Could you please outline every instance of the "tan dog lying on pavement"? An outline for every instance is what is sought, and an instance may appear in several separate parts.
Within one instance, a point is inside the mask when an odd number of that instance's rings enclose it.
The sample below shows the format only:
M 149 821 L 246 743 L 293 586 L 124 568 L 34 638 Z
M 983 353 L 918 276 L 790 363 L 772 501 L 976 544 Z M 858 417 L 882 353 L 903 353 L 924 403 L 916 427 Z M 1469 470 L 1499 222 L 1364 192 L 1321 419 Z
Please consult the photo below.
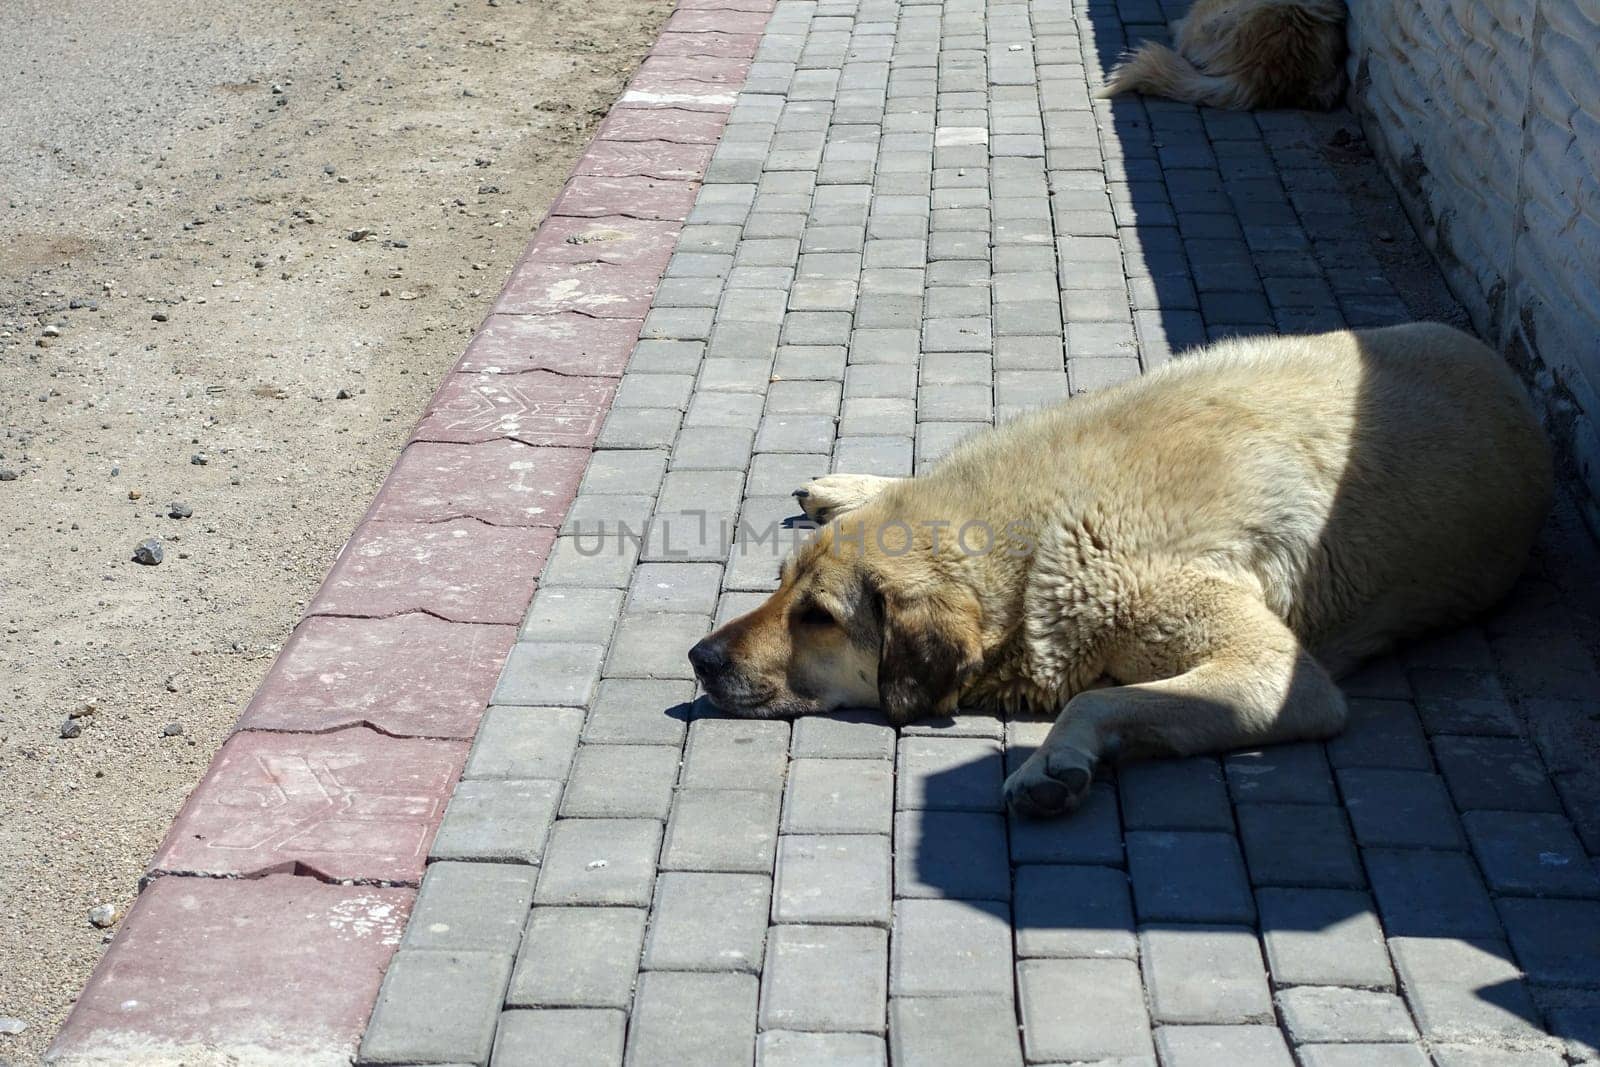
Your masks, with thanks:
M 1140 92 L 1212 107 L 1238 109 L 1287 107 L 1330 108 L 1339 101 L 1345 86 L 1344 62 L 1346 9 L 1344 0 L 1197 0 L 1186 16 L 1170 24 L 1175 50 L 1153 42 L 1143 44 L 1112 71 L 1099 95 L 1106 98 L 1127 92 Z
M 1081 802 L 1102 757 L 1191 754 L 1332 736 L 1344 725 L 1345 704 L 1332 679 L 1404 638 L 1470 618 L 1502 597 L 1521 570 L 1553 494 L 1548 447 L 1519 384 L 1493 351 L 1464 333 L 1434 323 L 1384 329 L 1222 342 L 1121 386 L 1043 409 L 972 436 L 927 474 L 906 480 L 834 474 L 800 492 L 806 512 L 825 524 L 783 567 L 780 587 L 762 606 L 715 631 L 689 657 L 710 699 L 728 712 L 749 717 L 790 716 L 848 706 L 879 707 L 895 724 L 969 705 L 1058 716 L 1045 742 L 1005 783 L 1006 801 L 1024 814 L 1057 814 Z

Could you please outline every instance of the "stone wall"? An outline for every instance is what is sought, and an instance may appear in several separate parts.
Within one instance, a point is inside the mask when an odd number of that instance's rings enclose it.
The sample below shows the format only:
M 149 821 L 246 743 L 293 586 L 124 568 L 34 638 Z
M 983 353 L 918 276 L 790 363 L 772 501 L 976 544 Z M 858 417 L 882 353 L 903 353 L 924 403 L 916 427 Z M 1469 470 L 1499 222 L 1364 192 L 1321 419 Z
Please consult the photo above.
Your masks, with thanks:
M 1350 0 L 1352 105 L 1399 190 L 1413 221 L 1483 336 L 1500 347 L 1529 383 L 1559 451 L 1562 473 L 1576 487 L 1591 528 L 1600 534 L 1600 0 Z

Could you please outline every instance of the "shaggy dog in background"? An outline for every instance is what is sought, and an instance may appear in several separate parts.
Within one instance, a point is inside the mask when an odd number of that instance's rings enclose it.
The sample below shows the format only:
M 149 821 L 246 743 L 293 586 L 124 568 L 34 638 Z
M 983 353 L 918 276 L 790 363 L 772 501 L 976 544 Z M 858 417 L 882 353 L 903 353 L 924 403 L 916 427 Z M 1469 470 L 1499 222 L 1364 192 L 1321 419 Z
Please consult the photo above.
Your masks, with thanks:
M 1292 107 L 1326 109 L 1336 105 L 1345 88 L 1344 57 L 1346 52 L 1344 0 L 1197 0 L 1189 14 L 1171 25 L 1176 51 L 1158 43 L 1145 43 L 1114 69 L 1099 96 L 1108 97 L 1131 91 L 1161 96 L 1189 103 L 1229 109 Z
M 1403 639 L 1468 619 L 1498 601 L 1517 579 L 1552 498 L 1552 467 L 1547 445 L 1521 385 L 1494 351 L 1457 329 L 1426 323 L 1372 330 L 1230 340 L 1178 359 L 1137 380 L 1034 412 L 971 436 L 926 474 L 907 479 L 832 474 L 797 493 L 808 515 L 827 524 L 784 565 L 779 588 L 764 604 L 706 637 L 688 655 L 709 698 L 730 714 L 768 718 L 874 705 L 896 724 L 966 706 L 1048 714 L 1056 721 L 1044 743 L 1005 784 L 1008 803 L 1023 814 L 1057 814 L 1082 802 L 1099 761 L 1138 755 L 1188 755 L 1332 736 L 1346 720 L 1345 700 L 1333 679 Z

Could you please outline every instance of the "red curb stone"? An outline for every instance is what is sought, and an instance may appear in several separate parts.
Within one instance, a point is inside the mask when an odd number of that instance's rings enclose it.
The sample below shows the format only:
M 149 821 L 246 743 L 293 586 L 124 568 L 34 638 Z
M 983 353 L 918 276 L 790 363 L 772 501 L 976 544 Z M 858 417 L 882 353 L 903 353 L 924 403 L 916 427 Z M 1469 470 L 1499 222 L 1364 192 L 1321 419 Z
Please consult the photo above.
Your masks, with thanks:
M 750 11 L 724 9 L 714 11 L 681 9 L 674 12 L 669 18 L 665 27 L 666 33 L 698 33 L 727 32 L 760 35 L 771 17 L 768 10 Z
M 239 729 L 314 732 L 368 724 L 388 735 L 472 739 L 517 632 L 514 627 L 453 623 L 415 612 L 387 619 L 308 618 L 299 625 L 240 719 Z
M 628 106 L 615 108 L 599 127 L 597 141 L 658 141 L 715 145 L 721 138 L 726 122 L 723 116 L 714 112 L 691 110 L 675 107 Z
M 770 15 L 775 5 L 767 0 L 678 0 L 677 9 L 687 11 L 729 11 L 762 12 Z
M 693 81 L 683 78 L 671 78 L 652 72 L 642 72 L 623 92 L 620 104 L 623 109 L 644 108 L 670 108 L 688 111 L 702 111 L 726 117 L 739 94 L 733 87 L 709 82 Z
M 713 147 L 709 145 L 681 144 L 663 141 L 641 142 L 602 141 L 595 144 L 579 164 L 577 174 L 615 177 L 640 176 L 666 180 L 696 180 L 704 174 L 713 153 Z
M 761 34 L 729 33 L 663 33 L 659 39 L 653 54 L 659 56 L 696 56 L 749 59 L 755 56 L 761 38 Z
M 700 185 L 691 181 L 666 181 L 645 177 L 607 177 L 580 174 L 570 180 L 552 205 L 550 215 L 595 218 L 607 216 L 621 216 L 633 219 L 684 221 L 692 209 Z
M 469 748 L 465 742 L 393 738 L 359 727 L 327 734 L 240 732 L 230 737 L 179 814 L 151 864 L 152 872 L 235 877 L 313 871 L 324 879 L 416 883 L 423 873 L 427 852 Z
M 499 313 L 549 314 L 577 312 L 596 317 L 642 320 L 648 311 L 662 270 L 650 264 L 579 263 L 575 264 L 525 262 L 516 267 L 492 311 Z
M 277 876 L 247 881 L 159 878 L 136 901 L 48 1054 L 51 1059 L 129 1063 L 279 1062 L 315 1067 L 349 1064 L 355 1053 L 385 969 L 401 936 L 416 893 L 411 889 L 329 885 L 307 878 Z
M 306 614 L 380 618 L 421 610 L 450 621 L 514 625 L 521 621 L 554 540 L 554 530 L 540 527 L 495 527 L 468 518 L 440 523 L 420 524 L 367 520 L 356 530 L 307 609 Z
M 540 228 L 524 255 L 523 263 L 568 264 L 606 263 L 619 266 L 651 266 L 657 275 L 664 270 L 676 245 L 681 223 L 611 214 L 600 217 L 551 216 Z M 677 149 L 699 151 L 698 146 L 671 146 Z M 635 146 L 614 143 L 615 148 L 627 149 Z
M 751 61 L 742 59 L 664 55 L 652 55 L 643 60 L 638 73 L 629 85 L 630 89 L 640 88 L 658 79 L 681 83 L 699 83 L 718 86 L 725 92 L 737 92 L 747 78 Z
M 537 447 L 503 439 L 472 445 L 414 441 L 402 454 L 368 511 L 369 518 L 426 524 L 465 516 L 501 526 L 557 526 L 577 491 L 590 454 L 585 449 Z
M 457 372 L 511 374 L 534 370 L 547 370 L 566 375 L 621 377 L 642 328 L 642 319 L 606 319 L 570 312 L 554 315 L 490 315 L 473 338 L 456 368 Z
M 544 371 L 521 374 L 451 375 L 438 392 L 413 434 L 413 440 L 471 444 L 505 437 L 525 444 L 564 447 L 587 447 L 597 437 L 616 387 L 614 379 L 564 376 Z

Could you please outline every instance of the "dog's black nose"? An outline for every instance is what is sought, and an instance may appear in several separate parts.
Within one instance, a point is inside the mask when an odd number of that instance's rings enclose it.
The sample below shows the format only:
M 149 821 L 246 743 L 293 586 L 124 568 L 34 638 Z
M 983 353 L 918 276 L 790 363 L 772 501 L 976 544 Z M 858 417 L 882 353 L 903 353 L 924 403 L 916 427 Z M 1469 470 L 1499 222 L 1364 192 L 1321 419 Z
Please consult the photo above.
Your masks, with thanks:
M 703 679 L 718 674 L 727 667 L 728 663 L 725 649 L 721 643 L 707 637 L 695 644 L 688 653 L 688 658 L 697 675 Z

